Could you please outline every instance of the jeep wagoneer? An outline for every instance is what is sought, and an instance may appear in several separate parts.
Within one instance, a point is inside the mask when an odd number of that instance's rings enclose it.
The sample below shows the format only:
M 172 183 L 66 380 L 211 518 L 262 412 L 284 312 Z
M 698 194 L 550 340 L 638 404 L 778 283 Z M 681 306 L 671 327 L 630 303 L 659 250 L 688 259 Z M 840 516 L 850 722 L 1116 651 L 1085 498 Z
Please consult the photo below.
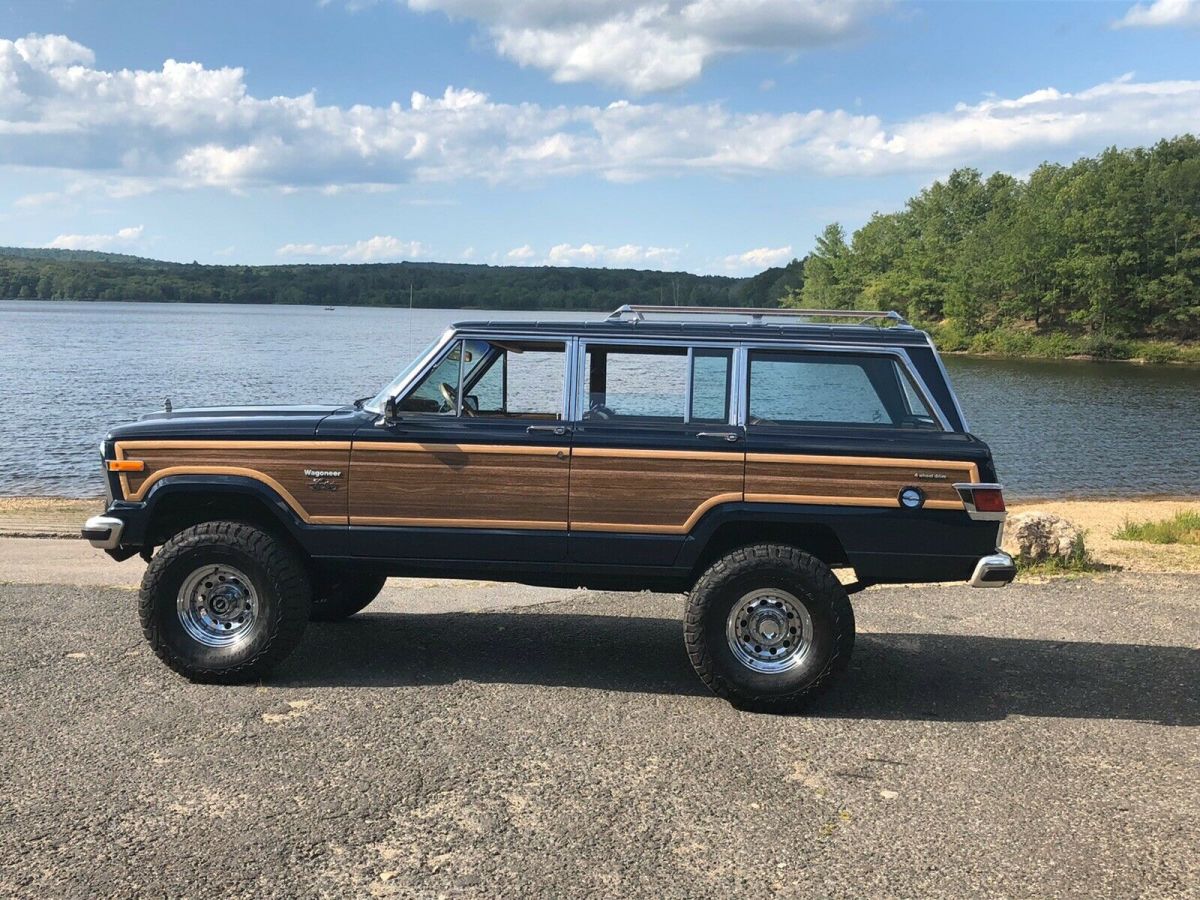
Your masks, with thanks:
M 894 313 L 629 306 L 602 320 L 572 322 L 480 321 L 455 324 L 375 397 L 336 408 L 297 406 L 163 411 L 112 429 L 101 447 L 111 504 L 82 534 L 119 560 L 140 552 L 149 562 L 139 597 L 145 637 L 166 664 L 192 679 L 225 682 L 259 678 L 294 648 L 310 619 L 344 619 L 369 605 L 388 576 L 445 576 L 560 586 L 686 592 L 685 641 L 696 671 L 715 692 L 746 708 L 793 710 L 847 664 L 855 635 L 849 592 L 882 583 L 967 581 L 976 586 L 1002 586 L 1016 575 L 1012 559 L 997 551 L 1005 506 L 988 448 L 969 429 L 931 339 Z

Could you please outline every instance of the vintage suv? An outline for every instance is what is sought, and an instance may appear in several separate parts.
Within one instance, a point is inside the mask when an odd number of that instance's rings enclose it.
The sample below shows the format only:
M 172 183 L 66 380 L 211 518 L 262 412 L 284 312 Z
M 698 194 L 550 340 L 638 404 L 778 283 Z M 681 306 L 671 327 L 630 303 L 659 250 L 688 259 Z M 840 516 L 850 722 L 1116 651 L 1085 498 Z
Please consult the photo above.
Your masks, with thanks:
M 931 339 L 894 313 L 626 306 L 602 320 L 575 322 L 464 322 L 451 327 L 377 396 L 339 408 L 292 407 L 168 410 L 113 429 L 101 446 L 111 505 L 83 527 L 83 536 L 118 560 L 139 553 L 149 561 L 138 601 L 144 634 L 164 663 L 192 679 L 226 682 L 259 678 L 294 648 L 310 619 L 341 619 L 367 606 L 390 576 L 441 576 L 621 590 L 687 591 L 684 637 L 693 666 L 712 690 L 744 708 L 793 709 L 847 665 L 855 634 L 849 592 L 880 583 L 968 581 L 975 586 L 1003 586 L 1015 578 L 1014 560 L 997 550 L 1006 509 L 987 445 L 971 435 Z M 843 586 L 833 569 L 852 568 L 855 581 Z

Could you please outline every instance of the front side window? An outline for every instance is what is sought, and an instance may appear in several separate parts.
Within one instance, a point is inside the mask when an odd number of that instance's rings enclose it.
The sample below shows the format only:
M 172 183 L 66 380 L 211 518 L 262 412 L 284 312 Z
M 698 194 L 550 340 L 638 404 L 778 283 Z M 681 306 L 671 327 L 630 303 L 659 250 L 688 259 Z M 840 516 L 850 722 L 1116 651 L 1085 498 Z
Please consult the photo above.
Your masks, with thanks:
M 936 420 L 908 373 L 895 357 L 882 355 L 818 354 L 797 352 L 755 351 L 749 357 L 749 424 L 753 426 L 817 424 L 863 425 L 917 428 L 939 428 Z
M 565 352 L 565 342 L 525 341 L 491 341 L 479 339 L 458 340 L 437 364 L 399 403 L 398 411 L 473 418 L 499 418 L 560 419 L 561 415 Z
M 565 344 L 561 342 L 521 341 L 494 342 L 485 369 L 468 383 L 464 398 L 465 414 L 485 418 L 511 418 L 556 420 L 561 419 L 565 368 Z

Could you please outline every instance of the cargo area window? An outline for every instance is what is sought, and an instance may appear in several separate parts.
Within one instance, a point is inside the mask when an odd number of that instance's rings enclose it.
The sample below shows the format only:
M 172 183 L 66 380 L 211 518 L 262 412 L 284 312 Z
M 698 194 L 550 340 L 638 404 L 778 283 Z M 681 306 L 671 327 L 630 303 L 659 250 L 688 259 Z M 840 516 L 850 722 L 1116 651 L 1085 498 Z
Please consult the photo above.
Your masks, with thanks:
M 880 355 L 824 354 L 778 351 L 752 351 L 749 356 L 748 426 L 819 424 L 859 425 L 940 430 L 940 425 L 907 371 L 895 357 Z

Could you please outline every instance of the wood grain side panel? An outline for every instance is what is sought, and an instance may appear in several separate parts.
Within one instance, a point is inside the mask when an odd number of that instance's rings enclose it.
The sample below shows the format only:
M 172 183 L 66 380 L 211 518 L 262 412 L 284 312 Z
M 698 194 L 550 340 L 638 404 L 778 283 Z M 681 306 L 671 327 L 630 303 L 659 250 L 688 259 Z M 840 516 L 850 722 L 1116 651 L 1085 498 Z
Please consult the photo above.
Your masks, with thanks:
M 172 475 L 193 474 L 234 475 L 258 480 L 277 492 L 304 521 L 320 524 L 346 524 L 349 480 L 350 444 L 346 442 L 283 442 L 190 441 L 170 442 L 135 441 L 118 443 L 117 458 L 135 458 L 145 462 L 145 471 L 122 474 L 122 484 L 126 499 L 141 500 L 157 481 Z M 334 490 L 312 490 L 313 479 L 304 474 L 305 469 L 342 472 L 341 476 L 324 479 Z
M 579 530 L 640 531 L 670 533 L 686 531 L 700 509 L 719 496 L 726 502 L 741 499 L 743 476 L 743 457 L 741 453 L 706 454 L 701 458 L 678 458 L 670 453 L 627 455 L 620 452 L 609 455 L 594 451 L 575 455 L 571 475 L 571 528 Z
M 894 505 L 899 491 L 906 486 L 919 486 L 926 494 L 928 508 L 962 508 L 962 501 L 952 486 L 954 482 L 979 480 L 975 463 L 925 460 L 894 460 L 848 457 L 814 457 L 751 453 L 747 456 L 745 488 L 748 498 L 761 499 L 771 496 L 782 497 L 778 502 L 818 502 L 839 505 Z
M 469 445 L 401 445 L 386 453 L 380 445 L 356 444 L 350 457 L 353 476 L 349 512 L 351 525 L 415 525 L 435 527 L 484 527 L 565 530 L 570 459 L 566 451 L 542 447 L 490 447 L 477 449 Z

